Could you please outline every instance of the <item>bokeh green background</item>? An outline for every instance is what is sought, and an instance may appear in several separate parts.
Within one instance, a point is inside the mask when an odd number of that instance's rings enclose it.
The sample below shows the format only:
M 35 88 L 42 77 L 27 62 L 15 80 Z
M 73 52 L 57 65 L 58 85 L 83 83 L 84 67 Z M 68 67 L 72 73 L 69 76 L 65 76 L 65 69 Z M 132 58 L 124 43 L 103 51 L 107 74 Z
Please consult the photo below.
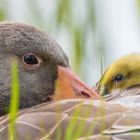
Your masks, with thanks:
M 91 86 L 99 79 L 101 74 L 108 65 L 116 59 L 121 56 L 128 53 L 140 51 L 140 0 L 0 0 L 0 21 L 4 21 L 6 20 L 22 22 L 36 26 L 47 32 L 56 39 L 62 47 L 70 58 L 70 64 L 77 74 Z

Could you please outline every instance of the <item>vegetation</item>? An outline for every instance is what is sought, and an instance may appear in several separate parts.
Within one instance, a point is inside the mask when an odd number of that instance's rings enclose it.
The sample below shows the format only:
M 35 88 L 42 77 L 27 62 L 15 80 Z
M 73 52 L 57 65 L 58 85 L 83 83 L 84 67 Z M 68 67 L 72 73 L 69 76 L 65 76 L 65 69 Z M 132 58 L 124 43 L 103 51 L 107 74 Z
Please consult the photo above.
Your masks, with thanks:
M 66 34 L 68 34 L 70 39 L 70 42 L 72 46 L 71 51 L 71 62 L 72 66 L 78 74 L 82 76 L 82 78 L 86 78 L 84 76 L 86 71 L 83 70 L 83 65 L 85 57 L 87 57 L 86 51 L 86 47 L 88 43 L 89 39 L 87 38 L 93 38 L 97 36 L 96 27 L 97 27 L 96 22 L 96 18 L 94 8 L 94 1 L 92 0 L 87 0 L 85 3 L 85 7 L 86 11 L 85 16 L 80 14 L 83 12 L 79 10 L 79 13 L 74 13 L 74 8 L 77 8 L 74 3 L 74 0 L 58 0 L 56 3 L 53 18 L 50 19 L 50 21 L 46 21 L 43 17 L 43 13 L 42 9 L 38 6 L 39 1 L 31 0 L 26 0 L 26 6 L 28 10 L 28 14 L 30 15 L 30 19 L 27 18 L 28 22 L 32 23 L 40 27 L 45 29 L 47 28 L 51 34 L 59 34 L 60 29 L 62 30 L 66 30 Z M 17 115 L 19 103 L 19 86 L 17 62 L 13 61 L 12 66 L 11 72 L 12 80 L 12 88 L 11 92 L 12 94 L 10 108 L 10 112 L 9 117 L 11 125 L 9 125 L 9 139 L 11 140 L 15 140 L 14 135 L 15 137 L 15 122 Z M 9 20 L 13 19 L 10 16 L 8 8 L 8 0 L 0 0 L 0 21 Z M 102 42 L 97 40 L 98 41 L 91 41 L 95 49 L 90 51 L 92 51 L 96 50 L 96 53 L 100 56 L 104 56 L 104 48 L 102 44 Z M 65 135 L 66 140 L 70 140 L 70 136 L 73 132 L 73 126 L 76 121 L 76 117 L 78 116 L 79 111 L 78 109 L 75 113 L 74 111 L 75 117 L 71 121 L 71 122 L 66 132 L 66 137 Z M 84 122 L 81 122 L 81 126 L 78 130 L 74 137 L 75 139 L 83 132 Z M 101 65 L 101 74 L 103 71 L 104 59 L 100 59 L 102 60 L 98 62 L 102 64 Z M 80 19 L 76 19 L 75 14 L 77 14 L 82 18 Z M 138 1 L 138 7 L 140 10 L 140 0 L 136 0 Z M 101 110 L 104 115 L 104 110 L 102 107 Z M 91 134 L 91 130 L 95 127 L 93 125 L 93 128 L 89 128 Z M 105 123 L 102 123 L 104 128 Z M 58 134 L 58 137 L 60 137 L 60 134 Z M 53 33 L 54 31 L 55 29 L 55 33 Z M 52 23 L 53 20 L 53 25 Z
M 16 60 L 13 60 L 12 64 L 11 73 L 12 80 L 11 85 L 11 99 L 10 106 L 9 121 L 10 122 L 9 129 L 9 140 L 15 140 L 16 133 L 15 132 L 15 123 L 18 111 L 19 103 L 19 99 L 20 91 L 19 86 L 18 71 L 18 65 Z

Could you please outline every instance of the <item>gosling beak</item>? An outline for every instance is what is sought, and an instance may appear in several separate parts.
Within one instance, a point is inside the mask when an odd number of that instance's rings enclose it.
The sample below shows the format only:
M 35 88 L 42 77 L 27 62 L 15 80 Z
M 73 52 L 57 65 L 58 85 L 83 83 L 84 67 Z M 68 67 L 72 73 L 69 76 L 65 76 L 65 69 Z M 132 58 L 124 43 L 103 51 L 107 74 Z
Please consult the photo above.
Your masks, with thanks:
M 58 77 L 55 84 L 55 90 L 54 99 L 57 100 L 65 99 L 78 98 L 84 98 L 99 99 L 100 97 L 100 95 L 95 92 L 95 91 L 88 87 L 85 83 L 81 81 L 79 77 L 74 74 L 70 68 L 66 68 L 59 66 L 58 67 Z

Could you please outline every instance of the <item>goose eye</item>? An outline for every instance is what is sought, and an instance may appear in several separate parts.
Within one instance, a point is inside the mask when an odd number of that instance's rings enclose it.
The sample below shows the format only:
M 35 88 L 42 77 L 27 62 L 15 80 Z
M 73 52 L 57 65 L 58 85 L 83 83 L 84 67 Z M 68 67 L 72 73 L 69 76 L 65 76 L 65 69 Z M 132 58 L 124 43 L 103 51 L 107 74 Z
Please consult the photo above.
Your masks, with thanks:
M 41 59 L 34 54 L 32 53 L 27 53 L 29 54 L 25 54 L 22 58 L 22 60 L 25 65 L 32 66 L 39 65 L 41 63 Z
M 125 77 L 121 74 L 116 75 L 113 79 L 113 82 L 122 82 L 120 81 L 124 80 Z

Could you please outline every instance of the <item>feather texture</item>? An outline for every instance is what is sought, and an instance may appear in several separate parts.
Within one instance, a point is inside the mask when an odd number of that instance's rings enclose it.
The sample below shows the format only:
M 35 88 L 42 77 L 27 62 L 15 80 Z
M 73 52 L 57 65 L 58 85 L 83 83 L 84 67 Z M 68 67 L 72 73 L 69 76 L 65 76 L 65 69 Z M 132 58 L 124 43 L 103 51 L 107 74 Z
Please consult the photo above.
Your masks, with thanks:
M 18 117 L 16 121 L 16 132 L 18 140 L 27 140 L 25 139 L 34 140 L 42 140 L 44 139 L 55 140 L 59 137 L 61 140 L 65 140 L 67 131 L 72 123 L 73 119 L 75 119 L 75 123 L 73 125 L 71 139 L 75 138 L 81 140 L 101 140 L 101 138 L 104 140 L 114 140 L 119 139 L 130 140 L 134 138 L 136 139 L 140 139 L 140 118 L 139 120 L 140 111 L 139 107 L 135 108 L 127 107 L 120 104 L 115 103 L 111 103 L 103 101 L 97 101 L 85 99 L 70 99 L 50 103 L 46 103 L 27 109 L 23 110 L 19 112 Z M 0 139 L 8 140 L 8 116 L 4 116 L 0 118 Z M 79 135 L 75 136 L 79 129 L 82 129 Z M 79 112 L 75 115 L 76 110 Z

